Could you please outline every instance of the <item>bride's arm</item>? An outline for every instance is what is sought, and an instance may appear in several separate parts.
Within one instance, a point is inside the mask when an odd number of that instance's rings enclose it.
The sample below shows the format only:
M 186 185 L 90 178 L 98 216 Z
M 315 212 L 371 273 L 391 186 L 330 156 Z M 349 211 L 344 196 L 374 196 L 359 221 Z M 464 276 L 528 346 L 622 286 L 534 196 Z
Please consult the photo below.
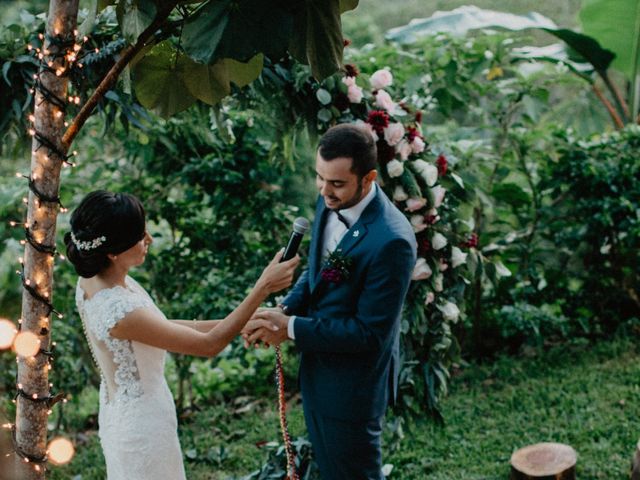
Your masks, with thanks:
M 188 327 L 200 332 L 208 332 L 214 328 L 222 322 L 222 320 L 182 320 L 172 319 L 171 322 L 177 325 L 180 325 Z
M 215 327 L 202 331 L 197 328 L 186 326 L 181 322 L 168 322 L 153 309 L 143 308 L 134 310 L 126 315 L 110 330 L 110 334 L 116 338 L 136 341 L 174 352 L 208 357 L 216 355 L 230 343 L 269 294 L 276 292 L 291 285 L 295 268 L 299 262 L 299 257 L 280 264 L 281 251 L 274 258 L 264 271 L 251 291 L 238 307 L 223 320 L 219 321 Z

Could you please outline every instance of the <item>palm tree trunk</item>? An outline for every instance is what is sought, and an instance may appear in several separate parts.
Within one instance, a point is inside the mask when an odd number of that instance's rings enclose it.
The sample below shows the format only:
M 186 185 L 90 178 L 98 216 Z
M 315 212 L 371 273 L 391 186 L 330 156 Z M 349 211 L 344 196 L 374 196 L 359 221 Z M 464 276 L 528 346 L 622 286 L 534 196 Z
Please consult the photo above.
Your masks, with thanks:
M 78 0 L 51 0 L 43 49 L 43 65 L 52 62 L 48 68 L 41 67 L 35 93 L 34 118 L 30 182 L 26 228 L 28 242 L 25 248 L 23 281 L 26 285 L 22 299 L 22 315 L 21 332 L 33 332 L 40 340 L 41 352 L 32 358 L 19 358 L 17 383 L 20 394 L 17 399 L 16 423 L 17 477 L 25 480 L 44 479 L 46 470 L 36 459 L 45 459 L 47 444 L 47 419 L 51 402 L 37 400 L 50 398 L 49 372 L 49 358 L 44 352 L 49 351 L 51 342 L 50 329 L 54 256 L 49 247 L 55 247 L 56 224 L 59 204 L 57 200 L 60 182 L 60 171 L 65 160 L 66 148 L 61 144 L 65 118 L 63 106 L 59 101 L 67 99 L 68 79 L 64 73 L 66 51 L 74 46 L 78 9 Z

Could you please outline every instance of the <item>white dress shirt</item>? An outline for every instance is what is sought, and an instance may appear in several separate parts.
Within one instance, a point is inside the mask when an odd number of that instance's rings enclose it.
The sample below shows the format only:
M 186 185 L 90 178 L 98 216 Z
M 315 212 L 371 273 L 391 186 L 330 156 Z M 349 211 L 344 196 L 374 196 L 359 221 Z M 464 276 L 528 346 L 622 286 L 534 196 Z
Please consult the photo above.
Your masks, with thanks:
M 336 248 L 349 229 L 340 221 L 335 211 L 330 211 L 328 216 L 323 233 L 322 246 L 322 258 L 324 258 Z M 362 213 L 374 198 L 378 187 L 374 181 L 371 189 L 363 199 L 355 205 L 349 208 L 338 211 L 351 227 L 358 221 Z M 295 316 L 291 316 L 288 323 L 287 331 L 289 339 L 295 339 L 294 326 Z

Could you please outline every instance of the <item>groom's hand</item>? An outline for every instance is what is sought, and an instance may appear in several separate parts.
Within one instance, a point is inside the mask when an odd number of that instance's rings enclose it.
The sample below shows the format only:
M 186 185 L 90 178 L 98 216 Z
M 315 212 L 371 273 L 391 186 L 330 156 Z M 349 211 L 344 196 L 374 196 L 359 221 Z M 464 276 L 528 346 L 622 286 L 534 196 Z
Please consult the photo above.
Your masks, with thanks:
M 288 332 L 287 328 L 290 317 L 286 315 L 279 309 L 263 309 L 257 311 L 242 331 L 242 335 L 245 341 L 245 346 L 255 344 L 261 342 L 267 345 L 278 345 L 288 339 Z

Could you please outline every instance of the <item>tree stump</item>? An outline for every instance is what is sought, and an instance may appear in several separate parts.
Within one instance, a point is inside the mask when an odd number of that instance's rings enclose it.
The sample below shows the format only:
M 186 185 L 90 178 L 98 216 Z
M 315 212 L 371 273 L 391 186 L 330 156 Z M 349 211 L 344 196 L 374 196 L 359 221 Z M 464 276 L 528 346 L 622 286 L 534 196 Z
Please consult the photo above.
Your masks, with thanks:
M 636 450 L 632 461 L 631 472 L 630 476 L 631 480 L 640 480 L 640 440 L 636 446 Z
M 574 449 L 570 446 L 558 443 L 537 443 L 520 449 L 513 453 L 511 460 L 511 480 L 575 480 L 575 467 L 577 459 L 577 455 Z

